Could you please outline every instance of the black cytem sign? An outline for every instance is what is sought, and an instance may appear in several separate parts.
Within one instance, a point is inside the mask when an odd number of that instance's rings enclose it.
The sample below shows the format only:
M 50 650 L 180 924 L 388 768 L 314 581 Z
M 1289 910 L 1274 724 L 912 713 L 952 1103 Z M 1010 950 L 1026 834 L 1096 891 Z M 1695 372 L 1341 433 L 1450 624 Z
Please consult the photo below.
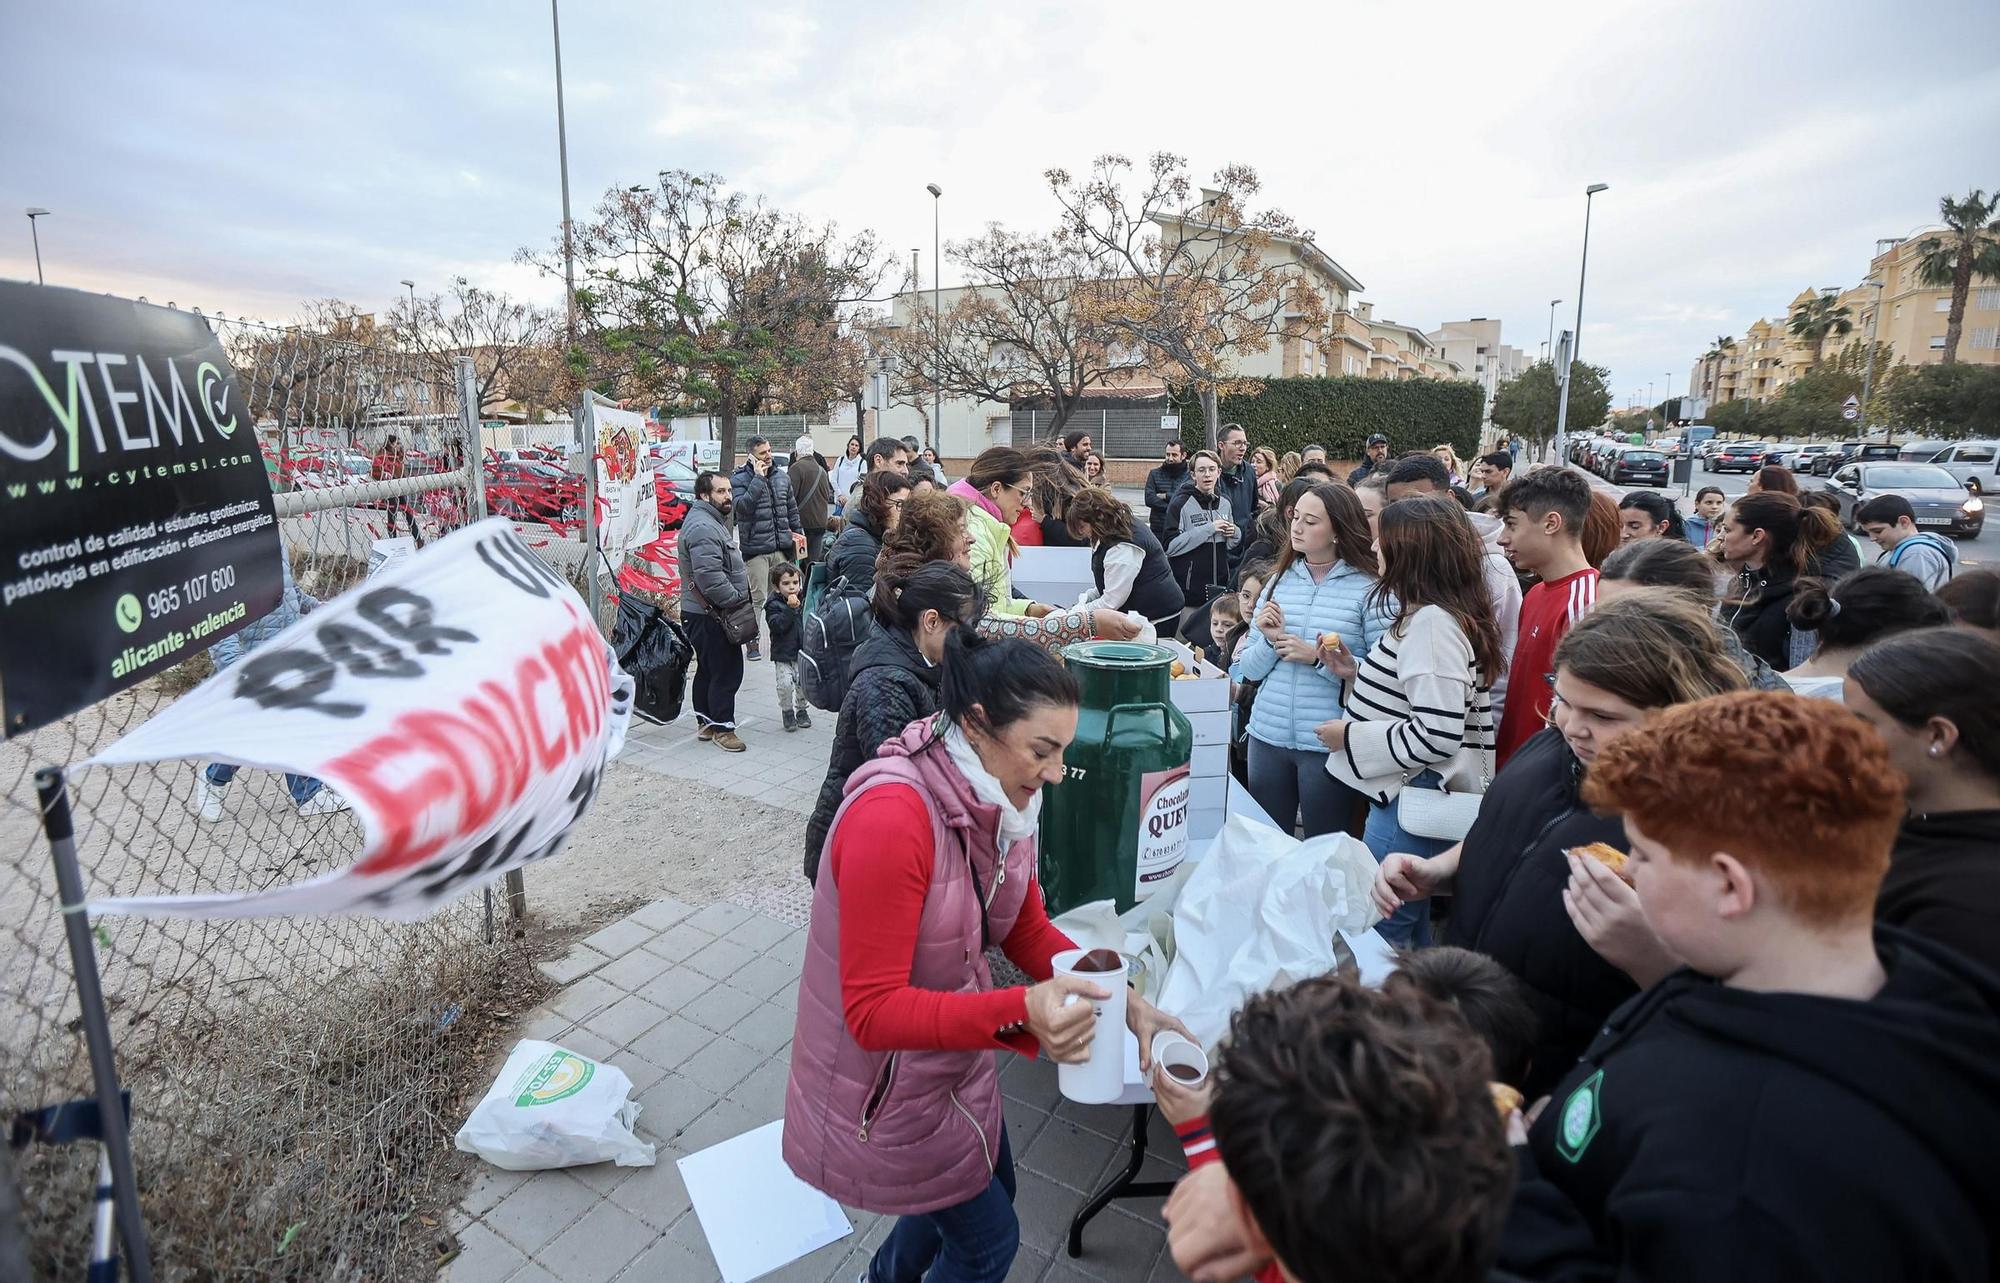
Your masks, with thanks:
M 183 661 L 274 609 L 282 593 L 281 546 L 270 487 L 249 413 L 220 344 L 200 317 L 160 307 L 64 289 L 0 282 L 0 711 L 7 737 L 40 727 Z

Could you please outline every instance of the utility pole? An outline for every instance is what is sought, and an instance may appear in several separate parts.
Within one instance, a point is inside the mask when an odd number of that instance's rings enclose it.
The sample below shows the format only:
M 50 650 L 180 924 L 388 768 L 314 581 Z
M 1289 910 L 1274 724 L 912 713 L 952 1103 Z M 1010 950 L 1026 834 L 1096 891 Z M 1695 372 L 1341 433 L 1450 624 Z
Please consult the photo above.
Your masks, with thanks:
M 576 342 L 576 317 L 574 296 L 573 237 L 567 162 L 566 131 L 560 47 L 559 0 L 551 0 L 552 23 L 554 42 L 563 225 L 563 242 L 567 343 L 573 348 Z
M 933 356 L 933 415 L 925 440 L 926 447 L 935 447 L 938 435 L 941 431 L 941 296 L 941 255 L 940 226 L 941 188 L 935 183 L 927 184 L 927 189 L 934 199 L 933 310 L 934 333 Z
M 1559 402 L 1556 440 L 1559 460 L 1566 456 L 1566 424 L 1570 385 L 1570 369 L 1580 358 L 1580 334 L 1585 280 L 1587 276 L 1588 243 L 1591 211 L 1594 194 L 1608 189 L 1608 184 L 1596 183 L 1586 187 L 1586 214 L 1579 279 L 1579 295 L 1576 308 L 1576 330 L 1567 344 L 1559 384 L 1561 391 Z

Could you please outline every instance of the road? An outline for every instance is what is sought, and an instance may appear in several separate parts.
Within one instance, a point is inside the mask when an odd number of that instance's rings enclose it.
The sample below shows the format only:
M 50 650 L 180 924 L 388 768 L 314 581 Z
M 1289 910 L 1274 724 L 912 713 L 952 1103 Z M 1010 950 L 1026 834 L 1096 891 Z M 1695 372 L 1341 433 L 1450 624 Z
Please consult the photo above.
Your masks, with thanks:
M 1977 565 L 2000 568 L 2000 511 L 1989 505 L 1986 523 L 1979 537 L 1955 541 L 1961 567 Z M 1745 493 L 1751 474 L 1734 472 L 1711 474 L 1701 472 L 1698 462 L 1688 489 L 1689 495 L 1707 485 L 1717 486 L 1732 499 Z M 1830 483 L 1824 478 L 1801 476 L 1797 479 L 1802 489 L 1824 488 Z M 1692 511 L 1692 498 L 1683 498 L 1680 505 L 1684 514 Z M 1679 496 L 1681 488 L 1670 486 L 1663 492 Z M 2000 496 L 1988 496 L 1988 505 L 2000 504 Z M 1614 487 L 1622 492 L 1636 487 Z

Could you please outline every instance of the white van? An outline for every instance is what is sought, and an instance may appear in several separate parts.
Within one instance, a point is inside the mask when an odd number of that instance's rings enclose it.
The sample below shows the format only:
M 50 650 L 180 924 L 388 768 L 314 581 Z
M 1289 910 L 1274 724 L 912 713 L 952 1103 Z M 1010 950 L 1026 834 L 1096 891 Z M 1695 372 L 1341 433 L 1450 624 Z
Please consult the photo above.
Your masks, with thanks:
M 1976 493 L 2000 493 L 2000 441 L 1987 439 L 1954 443 L 1929 460 L 1945 469 Z

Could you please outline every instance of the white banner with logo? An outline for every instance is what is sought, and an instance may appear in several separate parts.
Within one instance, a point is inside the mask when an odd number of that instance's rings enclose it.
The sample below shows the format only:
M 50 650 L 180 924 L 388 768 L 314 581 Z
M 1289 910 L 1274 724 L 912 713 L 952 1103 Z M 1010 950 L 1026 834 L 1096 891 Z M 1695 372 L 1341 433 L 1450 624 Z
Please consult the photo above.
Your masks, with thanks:
M 645 414 L 591 401 L 589 408 L 597 479 L 600 546 L 611 557 L 651 544 L 659 535 L 654 476 L 652 470 L 641 466 L 641 451 L 646 438 L 647 424 Z
M 360 858 L 350 866 L 290 886 L 242 893 L 109 899 L 92 902 L 91 912 L 231 917 L 289 914 L 359 914 L 414 920 L 502 872 L 555 855 L 595 797 L 607 761 L 621 749 L 634 693 L 579 595 L 501 518 L 459 530 L 318 608 L 84 764 L 97 765 L 189 758 L 297 773 L 321 780 L 349 798 L 364 834 Z

